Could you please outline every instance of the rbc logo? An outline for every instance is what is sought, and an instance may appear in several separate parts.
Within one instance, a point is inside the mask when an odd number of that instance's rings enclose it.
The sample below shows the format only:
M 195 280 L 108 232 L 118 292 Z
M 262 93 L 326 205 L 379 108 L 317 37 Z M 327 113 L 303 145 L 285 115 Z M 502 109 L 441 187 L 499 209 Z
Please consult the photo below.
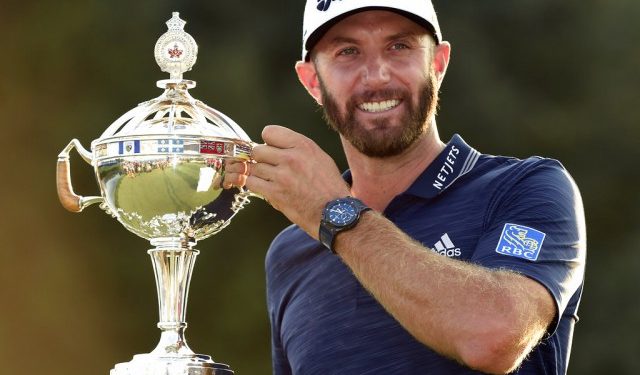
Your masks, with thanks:
M 545 233 L 539 231 L 525 226 L 507 223 L 505 225 L 501 235 L 500 240 L 496 248 L 496 252 L 505 255 L 517 257 L 533 261 L 537 260 L 541 247 L 545 237 Z

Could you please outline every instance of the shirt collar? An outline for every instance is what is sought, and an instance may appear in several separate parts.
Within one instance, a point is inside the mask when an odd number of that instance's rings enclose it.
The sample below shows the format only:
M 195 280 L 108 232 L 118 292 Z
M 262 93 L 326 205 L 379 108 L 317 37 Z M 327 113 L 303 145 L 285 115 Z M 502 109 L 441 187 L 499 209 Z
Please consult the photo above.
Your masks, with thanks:
M 472 170 L 478 160 L 480 153 L 467 144 L 458 134 L 455 133 L 444 149 L 438 156 L 413 183 L 405 193 L 429 199 L 435 197 L 452 185 L 455 180 Z M 352 185 L 352 176 L 350 170 L 344 172 L 343 177 L 348 184 Z
M 425 198 L 433 198 L 443 192 L 459 178 L 473 169 L 480 155 L 478 151 L 469 146 L 458 134 L 455 133 L 444 149 L 438 156 L 415 181 L 409 188 L 406 193 Z

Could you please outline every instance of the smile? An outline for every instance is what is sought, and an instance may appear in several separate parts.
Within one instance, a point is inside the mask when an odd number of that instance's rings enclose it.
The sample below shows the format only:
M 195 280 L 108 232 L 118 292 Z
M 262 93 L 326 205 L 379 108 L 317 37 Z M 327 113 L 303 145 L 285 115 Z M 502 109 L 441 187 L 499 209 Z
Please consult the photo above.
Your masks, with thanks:
M 400 104 L 400 100 L 395 99 L 393 100 L 389 100 L 377 102 L 369 102 L 361 103 L 358 108 L 366 112 L 374 113 L 386 111 L 392 109 L 396 107 Z

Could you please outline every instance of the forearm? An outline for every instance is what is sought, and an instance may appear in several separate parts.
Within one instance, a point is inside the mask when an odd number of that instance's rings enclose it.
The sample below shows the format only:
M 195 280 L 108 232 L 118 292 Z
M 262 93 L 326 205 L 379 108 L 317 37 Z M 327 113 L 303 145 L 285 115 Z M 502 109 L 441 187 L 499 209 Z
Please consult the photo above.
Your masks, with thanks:
M 421 342 L 442 354 L 484 371 L 502 372 L 513 364 L 517 365 L 545 331 L 546 326 L 553 316 L 553 310 L 538 312 L 538 306 L 554 305 L 546 303 L 538 304 L 537 298 L 551 298 L 543 287 L 534 281 L 510 272 L 489 270 L 476 265 L 443 257 L 430 251 L 404 234 L 392 223 L 377 213 L 367 212 L 355 228 L 338 236 L 335 247 L 337 252 L 362 283 L 391 315 Z M 533 283 L 534 292 L 529 292 L 527 283 Z M 496 363 L 496 357 L 505 363 Z M 539 296 L 539 289 L 543 289 L 543 294 Z

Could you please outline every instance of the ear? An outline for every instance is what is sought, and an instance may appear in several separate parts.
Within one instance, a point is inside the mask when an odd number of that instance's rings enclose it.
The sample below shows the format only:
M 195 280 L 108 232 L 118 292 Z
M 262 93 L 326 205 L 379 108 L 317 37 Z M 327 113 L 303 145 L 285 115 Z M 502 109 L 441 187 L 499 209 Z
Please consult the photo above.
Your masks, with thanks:
M 298 61 L 295 66 L 296 73 L 300 81 L 307 91 L 316 101 L 320 105 L 322 105 L 322 96 L 318 77 L 316 69 L 312 62 Z
M 447 41 L 442 41 L 440 44 L 436 45 L 434 51 L 434 55 L 432 65 L 438 79 L 438 83 L 441 84 L 444 78 L 447 68 L 449 64 L 451 51 L 451 46 Z

